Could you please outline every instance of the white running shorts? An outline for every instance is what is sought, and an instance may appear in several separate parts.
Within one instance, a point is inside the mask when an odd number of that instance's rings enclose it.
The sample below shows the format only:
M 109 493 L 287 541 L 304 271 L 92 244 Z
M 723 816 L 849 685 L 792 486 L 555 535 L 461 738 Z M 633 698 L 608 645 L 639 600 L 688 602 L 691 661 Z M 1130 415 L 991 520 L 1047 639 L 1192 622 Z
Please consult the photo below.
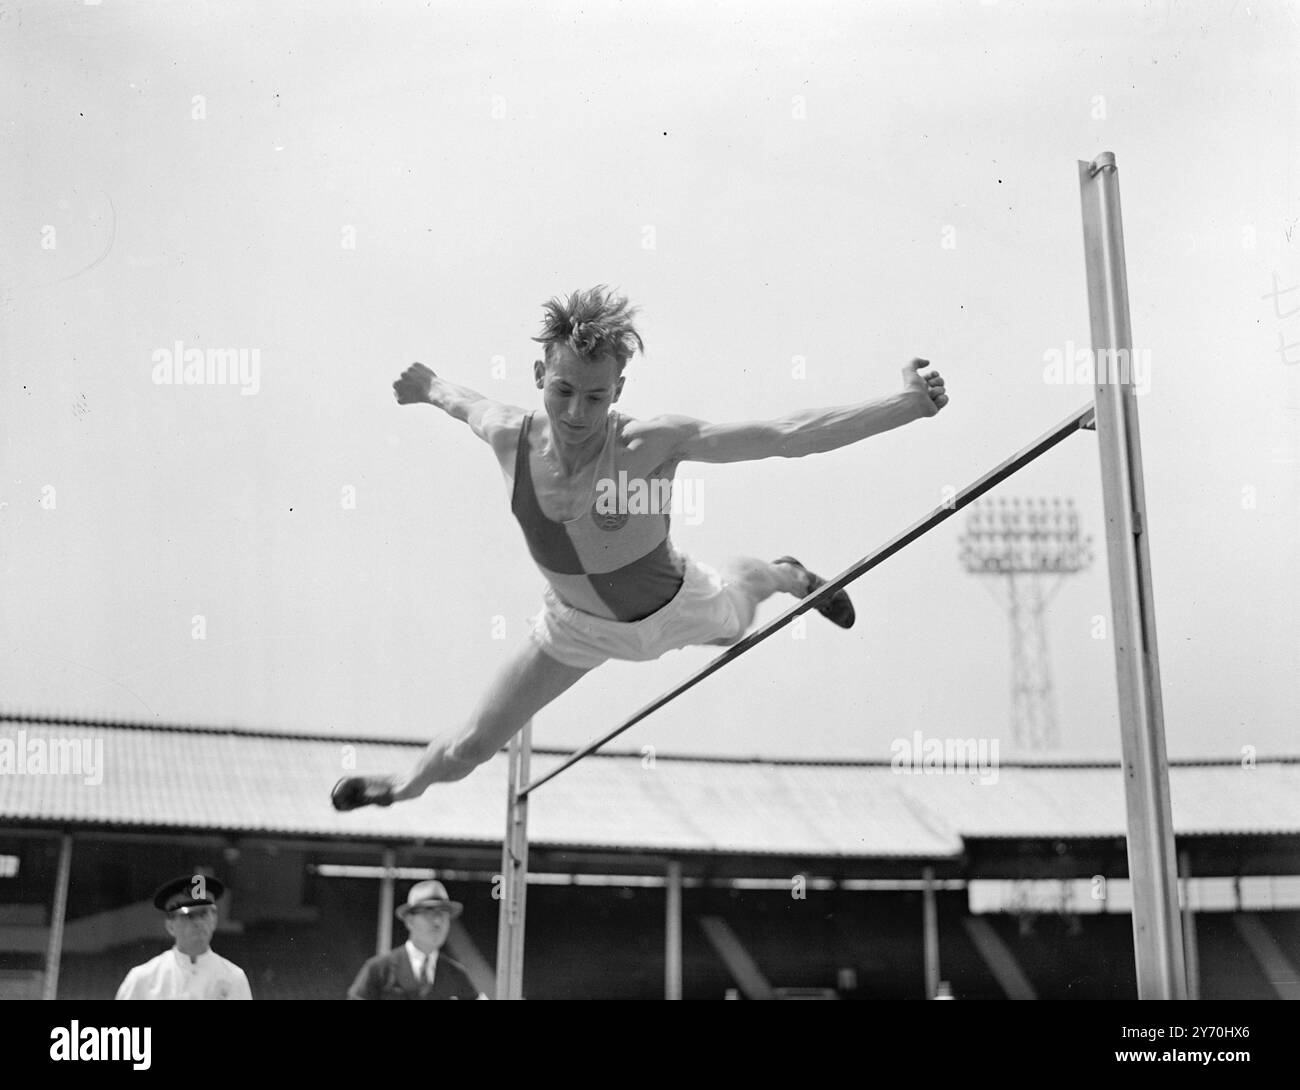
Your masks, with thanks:
M 618 622 L 573 609 L 562 602 L 548 583 L 544 592 L 544 608 L 534 617 L 530 637 L 549 657 L 576 668 L 593 668 L 608 660 L 647 661 L 657 659 L 670 650 L 738 637 L 743 634 L 736 597 L 744 592 L 725 582 L 714 568 L 683 555 L 685 570 L 683 584 L 674 598 L 650 616 L 634 622 Z

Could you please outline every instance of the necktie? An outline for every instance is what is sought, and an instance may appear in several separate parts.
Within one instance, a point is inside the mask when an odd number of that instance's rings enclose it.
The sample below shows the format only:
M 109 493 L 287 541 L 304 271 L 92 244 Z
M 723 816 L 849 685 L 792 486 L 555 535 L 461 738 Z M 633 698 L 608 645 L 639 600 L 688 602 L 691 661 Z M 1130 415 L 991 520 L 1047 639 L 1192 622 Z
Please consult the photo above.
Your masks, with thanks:
M 427 954 L 424 962 L 422 975 L 424 988 L 427 989 L 432 987 L 436 968 L 436 961 L 433 952 Z

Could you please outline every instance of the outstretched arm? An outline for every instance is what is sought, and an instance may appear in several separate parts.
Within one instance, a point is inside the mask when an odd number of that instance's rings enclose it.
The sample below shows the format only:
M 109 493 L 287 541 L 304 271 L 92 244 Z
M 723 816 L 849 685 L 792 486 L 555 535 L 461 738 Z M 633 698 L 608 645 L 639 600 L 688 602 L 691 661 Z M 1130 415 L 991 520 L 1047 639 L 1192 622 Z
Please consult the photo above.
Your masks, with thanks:
M 477 436 L 495 447 L 499 441 L 511 435 L 519 425 L 520 411 L 502 403 L 494 401 L 468 388 L 451 383 L 439 377 L 428 367 L 418 362 L 411 365 L 393 385 L 398 404 L 429 404 L 441 409 L 453 418 L 467 424 Z
M 903 370 L 904 390 L 898 395 L 850 405 L 800 410 L 770 421 L 716 424 L 678 416 L 660 418 L 669 434 L 669 444 L 678 460 L 719 463 L 755 460 L 771 457 L 795 458 L 834 450 L 920 419 L 936 415 L 949 401 L 942 378 L 937 371 L 922 371 L 929 361 L 914 358 Z

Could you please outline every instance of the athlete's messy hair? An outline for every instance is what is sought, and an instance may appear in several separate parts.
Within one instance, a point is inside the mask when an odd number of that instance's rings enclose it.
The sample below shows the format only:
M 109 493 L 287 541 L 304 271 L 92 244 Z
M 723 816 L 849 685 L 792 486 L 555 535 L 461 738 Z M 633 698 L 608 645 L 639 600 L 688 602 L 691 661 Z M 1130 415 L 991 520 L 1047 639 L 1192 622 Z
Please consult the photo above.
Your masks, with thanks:
M 643 342 L 632 321 L 638 309 L 630 306 L 627 298 L 613 293 L 603 284 L 585 291 L 574 291 L 566 301 L 557 296 L 543 304 L 544 312 L 541 334 L 532 340 L 544 345 L 548 361 L 553 345 L 566 345 L 584 359 L 591 360 L 611 356 L 622 370 L 637 349 L 644 352 Z

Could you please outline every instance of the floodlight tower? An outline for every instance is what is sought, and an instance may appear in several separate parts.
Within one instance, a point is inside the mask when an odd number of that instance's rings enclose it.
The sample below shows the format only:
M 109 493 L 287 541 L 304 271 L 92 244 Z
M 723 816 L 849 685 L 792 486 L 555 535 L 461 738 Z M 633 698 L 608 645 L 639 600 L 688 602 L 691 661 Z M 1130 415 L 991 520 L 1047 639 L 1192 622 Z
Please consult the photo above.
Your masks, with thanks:
M 968 573 L 998 577 L 1005 592 L 997 597 L 1010 616 L 1012 641 L 1012 730 L 1017 746 L 1033 750 L 1054 750 L 1059 742 L 1045 618 L 1047 607 L 1067 575 L 1083 570 L 1091 561 L 1090 540 L 1080 534 L 1078 515 L 1071 500 L 1016 499 L 978 502 L 972 506 L 965 533 L 959 541 L 962 561 Z

